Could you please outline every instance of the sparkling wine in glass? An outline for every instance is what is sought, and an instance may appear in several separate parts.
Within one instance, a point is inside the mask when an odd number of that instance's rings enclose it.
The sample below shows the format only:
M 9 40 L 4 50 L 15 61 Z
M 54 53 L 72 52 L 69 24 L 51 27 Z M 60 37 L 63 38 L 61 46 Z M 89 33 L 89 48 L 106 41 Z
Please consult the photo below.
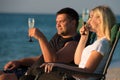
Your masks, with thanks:
M 28 18 L 28 24 L 29 28 L 33 28 L 35 23 L 35 19 L 33 18 Z M 29 42 L 33 42 L 32 37 L 30 37 Z
M 88 9 L 84 9 L 82 13 L 82 15 L 83 25 L 88 28 L 89 28 L 88 23 L 87 25 L 87 21 L 89 17 L 89 10 Z M 83 35 L 87 34 L 85 33 L 84 31 Z
M 89 10 L 88 9 L 84 9 L 82 13 L 82 17 L 84 25 L 85 25 L 89 17 Z

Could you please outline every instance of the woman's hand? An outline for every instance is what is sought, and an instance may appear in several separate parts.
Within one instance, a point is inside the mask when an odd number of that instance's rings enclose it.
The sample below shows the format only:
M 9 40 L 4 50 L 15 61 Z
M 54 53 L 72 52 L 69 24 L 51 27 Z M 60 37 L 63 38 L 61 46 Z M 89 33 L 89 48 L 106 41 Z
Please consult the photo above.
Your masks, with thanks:
M 51 72 L 53 67 L 54 67 L 54 63 L 44 63 L 39 67 L 44 67 L 46 73 L 50 73 Z
M 89 25 L 85 25 L 81 27 L 79 31 L 81 35 L 89 35 L 89 28 L 87 26 Z

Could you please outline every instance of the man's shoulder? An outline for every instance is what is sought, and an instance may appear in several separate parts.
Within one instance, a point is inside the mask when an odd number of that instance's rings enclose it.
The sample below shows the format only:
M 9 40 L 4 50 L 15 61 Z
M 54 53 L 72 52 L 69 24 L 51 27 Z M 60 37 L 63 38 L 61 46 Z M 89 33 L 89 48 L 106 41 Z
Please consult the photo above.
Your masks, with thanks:
M 77 41 L 77 43 L 80 39 L 80 34 L 78 32 L 75 36 L 67 38 L 63 38 L 63 37 L 56 33 L 52 38 L 51 40 L 54 41 L 60 42 L 58 41 L 62 42 L 61 41 L 64 43 L 71 41 Z
M 74 41 L 79 41 L 80 39 L 80 34 L 78 32 L 73 38 Z

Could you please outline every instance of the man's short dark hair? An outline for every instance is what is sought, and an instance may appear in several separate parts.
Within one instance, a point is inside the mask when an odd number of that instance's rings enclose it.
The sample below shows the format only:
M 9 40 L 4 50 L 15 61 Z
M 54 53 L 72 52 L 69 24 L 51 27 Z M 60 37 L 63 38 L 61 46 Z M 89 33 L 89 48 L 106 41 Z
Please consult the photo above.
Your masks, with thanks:
M 67 7 L 65 8 L 64 8 L 58 11 L 56 15 L 63 14 L 67 14 L 71 19 L 76 20 L 76 27 L 78 27 L 79 21 L 79 15 L 74 9 Z

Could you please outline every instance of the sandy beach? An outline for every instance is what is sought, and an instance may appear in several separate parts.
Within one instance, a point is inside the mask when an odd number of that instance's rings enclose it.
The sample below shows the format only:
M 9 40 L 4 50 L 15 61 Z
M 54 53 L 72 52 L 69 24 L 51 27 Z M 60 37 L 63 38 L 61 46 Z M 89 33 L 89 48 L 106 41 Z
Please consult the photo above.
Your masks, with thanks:
M 120 80 L 120 68 L 109 68 L 107 72 L 106 79 L 107 80 Z

